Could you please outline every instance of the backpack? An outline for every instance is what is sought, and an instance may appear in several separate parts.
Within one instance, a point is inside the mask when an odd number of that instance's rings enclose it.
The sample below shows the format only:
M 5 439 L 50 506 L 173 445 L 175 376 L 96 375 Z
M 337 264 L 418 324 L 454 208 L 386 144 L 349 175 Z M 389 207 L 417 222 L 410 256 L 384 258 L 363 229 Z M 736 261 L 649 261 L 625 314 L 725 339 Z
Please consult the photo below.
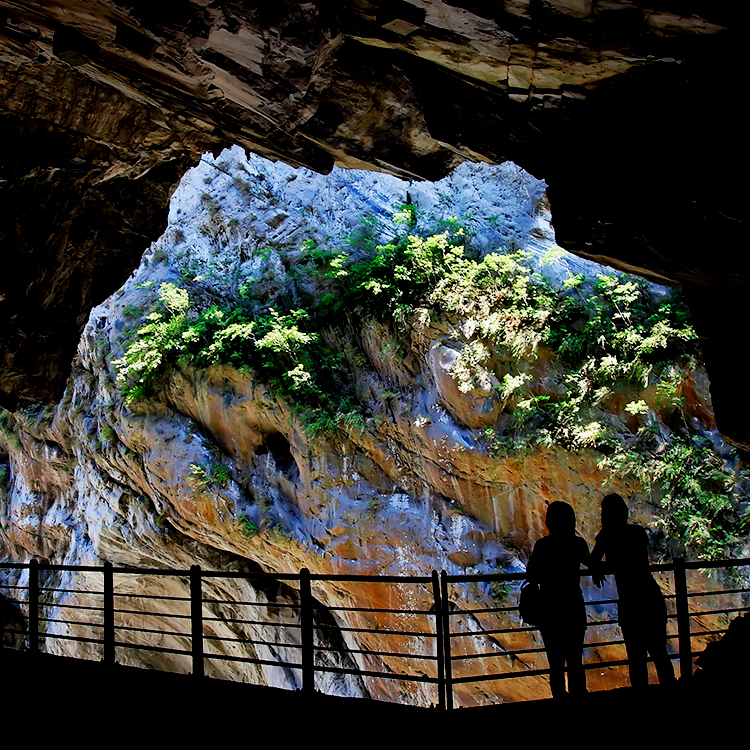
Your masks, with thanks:
M 528 625 L 537 626 L 541 625 L 543 607 L 541 590 L 538 584 L 526 580 L 522 585 L 520 593 L 519 604 L 519 613 L 523 622 Z

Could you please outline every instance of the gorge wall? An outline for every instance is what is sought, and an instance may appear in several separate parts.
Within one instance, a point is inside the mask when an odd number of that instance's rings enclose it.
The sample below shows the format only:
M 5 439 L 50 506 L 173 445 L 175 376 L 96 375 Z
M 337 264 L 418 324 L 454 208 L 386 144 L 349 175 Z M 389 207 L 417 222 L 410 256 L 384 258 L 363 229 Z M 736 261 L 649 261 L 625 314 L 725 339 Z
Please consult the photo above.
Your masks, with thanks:
M 145 253 L 132 277 L 89 316 L 61 402 L 2 413 L 0 439 L 3 559 L 184 568 L 196 562 L 207 569 L 259 569 L 274 572 L 425 574 L 436 568 L 456 573 L 522 572 L 549 502 L 562 499 L 575 506 L 580 532 L 591 545 L 599 526 L 599 500 L 614 490 L 631 499 L 634 519 L 648 527 L 655 557 L 679 549 L 693 556 L 748 552 L 746 533 L 750 487 L 745 469 L 717 432 L 706 373 L 691 343 L 694 337 L 669 289 L 617 279 L 609 270 L 565 252 L 556 246 L 544 183 L 513 165 L 463 164 L 437 184 L 336 168 L 327 176 L 250 156 L 236 146 L 215 157 L 205 153 L 171 198 L 167 230 Z M 601 352 L 582 365 L 551 338 L 553 319 L 572 352 L 575 334 L 610 310 L 589 301 L 600 287 L 617 296 L 623 316 L 647 306 L 651 320 L 627 358 Z M 314 596 L 322 606 L 430 604 L 427 590 L 386 595 L 370 586 L 338 583 L 315 585 Z M 331 642 L 342 654 L 334 665 L 384 666 L 389 658 L 348 653 L 346 647 L 385 650 L 375 634 L 354 637 L 344 628 L 371 624 L 366 614 L 329 612 Z M 428 689 L 394 687 L 377 680 L 319 676 L 319 690 L 424 704 L 435 700 Z M 216 622 L 211 635 L 251 635 L 273 644 L 249 650 L 218 649 L 277 661 L 290 655 L 291 638 L 261 625 L 230 626 Z M 207 612 L 237 614 L 228 602 L 264 600 L 270 595 L 244 582 L 206 582 Z M 681 468 L 704 481 L 699 490 L 717 507 L 680 505 L 684 486 L 671 486 L 661 471 L 663 456 L 678 461 L 672 449 L 684 451 Z M 292 671 L 215 662 L 208 674 L 297 688 Z M 372 260 L 385 254 L 376 248 L 406 234 L 427 239 L 443 232 L 443 245 L 402 244 L 401 269 L 379 277 Z M 385 284 L 395 274 L 416 285 L 425 263 L 446 257 L 439 286 L 408 300 Z M 456 588 L 454 606 L 464 610 L 515 598 L 515 591 L 495 592 L 487 585 Z M 493 687 L 493 701 L 547 696 L 547 685 L 540 678 Z M 190 671 L 189 661 L 132 651 L 122 658 L 139 665 Z M 187 596 L 187 583 L 150 583 L 132 593 Z M 498 615 L 467 616 L 476 631 L 497 628 Z M 486 636 L 471 649 L 512 650 L 501 638 Z M 484 690 L 464 688 L 457 699 L 467 706 L 484 701 Z M 184 637 L 153 634 L 149 643 L 186 648 Z M 296 590 L 281 585 L 272 593 L 279 604 L 298 602 Z M 59 650 L 90 657 L 89 647 L 60 641 Z M 478 280 L 473 288 L 450 276 L 453 266 Z M 95 577 L 80 574 L 74 588 L 97 589 Z M 275 371 L 262 354 L 270 346 L 282 369 Z M 607 686 L 608 676 L 592 676 L 592 688 Z M 49 606 L 86 601 L 66 595 Z M 694 584 L 710 588 L 716 583 L 697 575 Z M 154 629 L 172 631 L 167 617 Z
M 173 0 L 162 2 L 4 0 L 0 5 L 0 131 L 9 147 L 0 169 L 0 232 L 7 263 L 0 281 L 1 398 L 6 407 L 59 398 L 65 386 L 69 362 L 91 307 L 112 293 L 138 263 L 143 245 L 163 231 L 167 198 L 182 173 L 205 149 L 240 144 L 253 152 L 325 173 L 335 165 L 383 171 L 406 178 L 438 179 L 463 160 L 500 163 L 509 158 L 547 181 L 559 240 L 567 249 L 655 280 L 684 286 L 702 339 L 723 434 L 747 447 L 748 406 L 734 387 L 733 368 L 724 354 L 733 347 L 737 321 L 743 317 L 749 274 L 744 252 L 744 159 L 741 102 L 744 28 L 740 5 L 733 2 L 642 3 L 637 0 L 376 1 L 284 2 L 254 6 L 229 0 Z

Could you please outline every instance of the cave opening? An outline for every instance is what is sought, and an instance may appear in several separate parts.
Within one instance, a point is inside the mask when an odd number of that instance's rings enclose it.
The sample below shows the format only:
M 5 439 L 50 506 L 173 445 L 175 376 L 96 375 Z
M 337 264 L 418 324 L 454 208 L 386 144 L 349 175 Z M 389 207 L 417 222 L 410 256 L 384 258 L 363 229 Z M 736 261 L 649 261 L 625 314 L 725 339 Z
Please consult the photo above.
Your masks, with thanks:
M 283 434 L 278 432 L 267 435 L 264 441 L 256 451 L 256 456 L 270 455 L 277 470 L 283 474 L 293 483 L 299 478 L 299 473 L 296 462 L 292 454 L 290 443 Z
M 256 379 L 272 398 L 291 407 L 284 430 L 267 432 L 254 454 L 263 461 L 255 490 L 262 503 L 242 525 L 249 538 L 263 526 L 265 512 L 276 527 L 303 528 L 291 508 L 274 514 L 272 503 L 297 502 L 300 488 L 309 486 L 311 467 L 299 464 L 289 442 L 294 431 L 308 446 L 340 432 L 352 439 L 390 423 L 404 425 L 425 455 L 431 455 L 430 440 L 457 440 L 489 461 L 523 460 L 524 454 L 560 450 L 571 456 L 588 451 L 601 473 L 621 482 L 641 481 L 640 502 L 665 525 L 654 540 L 675 539 L 675 548 L 718 557 L 737 538 L 731 508 L 743 499 L 738 495 L 698 533 L 686 518 L 706 518 L 705 497 L 718 504 L 724 484 L 741 474 L 715 426 L 707 377 L 689 315 L 675 290 L 636 278 L 567 252 L 557 244 L 546 184 L 511 162 L 495 165 L 466 161 L 436 184 L 338 167 L 327 176 L 262 158 L 235 146 L 215 156 L 207 153 L 187 173 L 171 199 L 167 230 L 144 254 L 138 272 L 93 315 L 84 334 L 79 367 L 102 374 L 101 396 L 91 397 L 85 429 L 95 445 L 111 447 L 116 430 L 108 413 L 116 403 L 134 409 L 148 404 L 188 362 L 206 371 L 223 366 L 233 371 L 232 398 L 223 400 L 226 410 L 253 396 L 243 390 Z M 463 490 L 449 493 L 441 486 L 427 489 L 510 537 L 514 532 L 498 514 Z M 695 471 L 706 464 L 715 472 L 692 489 L 676 480 L 654 491 L 664 471 L 676 477 Z M 358 469 L 383 470 L 371 457 L 330 468 L 332 475 L 360 477 Z M 231 472 L 220 465 L 205 473 L 203 484 L 228 485 Z M 541 477 L 533 496 L 545 507 L 551 496 Z M 74 423 L 85 409 L 78 397 L 70 417 Z M 39 431 L 29 410 L 22 425 Z M 216 420 L 219 433 L 239 428 Z M 372 487 L 389 482 L 378 476 Z
M 576 508 L 581 536 L 596 538 L 602 487 L 629 494 L 634 520 L 647 526 L 653 554 L 719 557 L 743 545 L 744 469 L 720 438 L 710 407 L 709 385 L 687 309 L 674 291 L 570 254 L 558 245 L 545 183 L 509 162 L 499 165 L 465 162 L 436 184 L 338 168 L 326 176 L 232 148 L 214 156 L 207 154 L 185 176 L 171 200 L 167 229 L 145 252 L 133 277 L 92 313 L 83 334 L 66 396 L 54 410 L 22 409 L 13 419 L 20 438 L 3 449 L 16 470 L 11 491 L 37 504 L 44 533 L 59 544 L 49 555 L 90 553 L 119 555 L 129 546 L 172 560 L 171 544 L 211 564 L 214 545 L 265 570 L 297 568 L 394 574 L 444 569 L 476 575 L 522 571 L 551 500 L 563 499 Z M 114 505 L 122 482 L 153 493 L 152 502 L 127 510 L 126 532 L 111 531 L 106 513 L 79 511 L 104 496 Z M 349 628 L 348 605 L 364 595 L 354 587 L 316 591 L 321 623 Z M 450 598 L 451 608 L 514 597 L 513 586 L 481 586 Z M 26 542 L 20 506 L 9 503 L 7 538 L 18 553 Z M 296 592 L 261 588 L 273 617 Z M 57 521 L 64 514 L 87 527 L 65 537 Z M 45 498 L 27 492 L 23 485 L 45 488 Z M 165 519 L 181 534 L 161 533 Z M 346 650 L 340 633 L 333 632 L 337 649 Z M 342 683 L 332 691 L 364 688 Z
M 743 460 L 721 436 L 749 446 L 746 401 L 738 395 L 734 357 L 748 276 L 742 233 L 741 32 L 731 3 L 699 3 L 677 12 L 671 3 L 467 2 L 288 3 L 258 10 L 240 3 L 109 3 L 105 16 L 75 0 L 49 4 L 14 3 L 0 29 L 3 45 L 3 168 L 2 238 L 8 262 L 0 284 L 1 401 L 14 415 L 0 412 L 0 539 L 10 556 L 211 562 L 213 545 L 262 567 L 391 572 L 521 570 L 548 502 L 562 498 L 576 506 L 582 535 L 593 540 L 603 488 L 627 494 L 657 557 L 746 555 L 750 485 Z M 598 260 L 684 289 L 696 323 L 668 290 L 589 264 Z M 39 518 L 39 535 L 55 544 L 36 546 L 26 517 Z M 191 178 L 186 174 L 164 219 L 171 190 L 205 151 Z M 357 592 L 320 591 L 325 606 Z M 120 498 L 145 490 L 153 497 L 127 505 Z M 46 417 L 27 405 L 53 400 Z M 498 178 L 490 188 L 478 178 L 482 169 Z M 170 517 L 183 535 L 161 533 Z M 470 591 L 460 605 L 482 604 Z

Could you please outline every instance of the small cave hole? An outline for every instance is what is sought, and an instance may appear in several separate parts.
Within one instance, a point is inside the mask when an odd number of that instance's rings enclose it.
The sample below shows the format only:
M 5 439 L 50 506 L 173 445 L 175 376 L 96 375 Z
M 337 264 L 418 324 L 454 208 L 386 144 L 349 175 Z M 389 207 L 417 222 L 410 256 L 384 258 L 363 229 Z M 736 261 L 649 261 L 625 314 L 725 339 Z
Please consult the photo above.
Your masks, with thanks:
M 99 56 L 100 47 L 96 42 L 72 27 L 60 25 L 55 29 L 53 40 L 53 55 L 73 66 L 79 66 L 87 63 Z
M 115 38 L 115 43 L 128 49 L 145 58 L 150 58 L 157 46 L 157 42 L 142 32 L 124 24 L 119 23 L 116 25 Z
M 284 435 L 280 433 L 271 433 L 257 450 L 256 455 L 270 454 L 277 469 L 286 476 L 294 481 L 298 475 L 297 465 L 291 452 L 290 444 Z

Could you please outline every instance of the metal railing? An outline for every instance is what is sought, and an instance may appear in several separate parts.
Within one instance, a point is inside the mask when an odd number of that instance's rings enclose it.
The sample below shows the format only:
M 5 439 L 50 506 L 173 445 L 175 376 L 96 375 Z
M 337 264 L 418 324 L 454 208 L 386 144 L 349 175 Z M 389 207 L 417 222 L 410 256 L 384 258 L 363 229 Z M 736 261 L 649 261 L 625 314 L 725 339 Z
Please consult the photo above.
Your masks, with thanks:
M 467 575 L 395 576 L 315 575 L 304 569 L 297 574 L 203 571 L 196 565 L 187 570 L 137 569 L 124 567 L 47 565 L 35 563 L 0 564 L 0 572 L 16 570 L 17 584 L 0 583 L 0 593 L 19 604 L 25 617 L 0 627 L 6 633 L 24 640 L 29 652 L 63 651 L 62 642 L 82 643 L 88 657 L 113 665 L 134 650 L 158 655 L 162 660 L 183 659 L 193 676 L 200 677 L 216 662 L 231 662 L 247 670 L 285 669 L 288 685 L 310 692 L 322 675 L 349 677 L 373 685 L 382 680 L 422 686 L 431 703 L 448 710 L 479 685 L 493 682 L 495 690 L 480 690 L 490 701 L 501 702 L 541 690 L 539 683 L 524 694 L 517 681 L 539 681 L 549 673 L 537 629 L 523 624 L 518 617 L 517 591 L 524 574 Z M 739 585 L 725 587 L 705 575 L 713 571 L 735 571 L 750 565 L 750 559 L 710 562 L 677 562 L 650 566 L 668 591 L 670 657 L 678 662 L 682 679 L 692 676 L 694 657 L 727 629 L 730 616 L 750 610 L 750 588 Z M 587 600 L 589 616 L 583 666 L 606 688 L 626 683 L 623 670 L 627 663 L 612 596 Z M 179 585 L 186 595 L 138 593 L 136 581 L 156 578 Z M 226 582 L 249 582 L 258 591 L 272 591 L 262 600 L 242 600 L 221 591 Z M 323 586 L 339 590 L 339 600 L 346 598 L 346 583 L 359 588 L 361 594 L 348 605 L 339 601 L 324 606 L 312 591 Z M 688 578 L 700 570 L 704 589 L 691 589 Z M 493 606 L 472 609 L 465 602 L 494 598 Z M 393 606 L 368 606 L 361 603 L 390 599 L 397 603 Z M 60 578 L 81 578 L 87 585 L 75 588 Z M 485 587 L 485 597 L 466 595 L 471 587 Z M 404 598 L 419 605 L 402 606 Z M 252 674 L 246 671 L 241 678 L 252 681 Z
M 668 614 L 667 640 L 670 658 L 679 664 L 679 677 L 684 680 L 693 676 L 695 658 L 700 655 L 708 642 L 718 639 L 728 628 L 730 616 L 750 611 L 750 589 L 746 586 L 731 586 L 711 585 L 708 590 L 691 590 L 688 581 L 690 572 L 700 572 L 705 584 L 711 583 L 706 573 L 719 570 L 736 571 L 749 565 L 750 559 L 689 562 L 677 558 L 672 564 L 650 565 L 651 572 L 664 579 Z M 537 634 L 539 629 L 520 624 L 517 618 L 508 626 L 491 630 L 482 628 L 480 632 L 468 632 L 451 625 L 451 619 L 465 619 L 467 614 L 477 615 L 501 612 L 511 615 L 519 613 L 517 605 L 508 607 L 444 612 L 446 701 L 446 708 L 452 708 L 456 687 L 478 683 L 538 678 L 549 674 L 549 668 L 524 668 L 524 657 L 545 652 L 540 638 L 535 638 L 536 645 L 524 648 L 467 653 L 457 653 L 455 645 L 463 639 L 492 637 L 500 640 L 524 633 Z M 628 685 L 626 652 L 616 613 L 617 598 L 592 598 L 585 602 L 588 615 L 587 631 L 584 647 L 584 668 L 587 672 L 614 673 L 614 679 L 601 681 L 609 687 Z M 470 662 L 497 661 L 516 661 L 516 669 L 488 668 L 485 673 L 456 676 L 454 665 Z M 523 580 L 526 576 L 450 576 L 443 574 L 444 600 L 450 596 L 447 584 L 462 586 L 472 582 Z M 591 610 L 605 611 L 606 617 L 597 617 Z M 711 602 L 710 606 L 698 606 L 699 601 Z M 618 658 L 611 658 L 612 651 L 619 651 Z M 729 605 L 716 604 L 728 599 Z M 609 631 L 603 637 L 600 631 Z

